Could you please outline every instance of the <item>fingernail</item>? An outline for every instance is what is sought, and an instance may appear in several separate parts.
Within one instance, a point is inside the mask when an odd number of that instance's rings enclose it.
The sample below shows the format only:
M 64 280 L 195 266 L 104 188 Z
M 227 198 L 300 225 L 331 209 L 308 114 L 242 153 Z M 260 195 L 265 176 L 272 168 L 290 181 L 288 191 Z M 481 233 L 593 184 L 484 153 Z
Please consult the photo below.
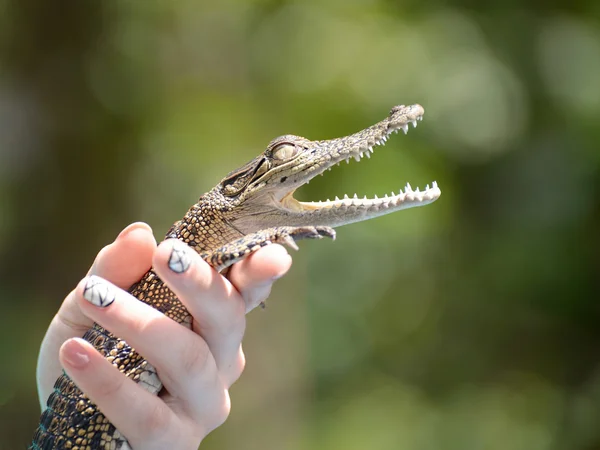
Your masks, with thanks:
M 193 250 L 189 247 L 183 243 L 179 241 L 174 241 L 168 263 L 169 268 L 174 272 L 179 274 L 184 272 L 188 270 L 191 265 L 193 261 L 194 255 L 192 254 Z
M 129 225 L 124 229 L 120 232 L 116 239 L 117 240 L 123 239 L 127 236 L 133 231 L 140 229 L 145 229 L 151 232 L 153 232 L 152 231 L 151 227 L 147 224 L 143 222 L 136 222 Z
M 102 307 L 106 307 L 113 303 L 115 299 L 115 291 L 107 282 L 98 276 L 93 275 L 88 278 L 84 289 L 83 296 L 87 301 L 96 306 Z
M 85 367 L 90 361 L 85 348 L 81 342 L 75 338 L 67 341 L 63 346 L 64 351 L 63 356 L 66 362 L 72 367 L 80 369 Z

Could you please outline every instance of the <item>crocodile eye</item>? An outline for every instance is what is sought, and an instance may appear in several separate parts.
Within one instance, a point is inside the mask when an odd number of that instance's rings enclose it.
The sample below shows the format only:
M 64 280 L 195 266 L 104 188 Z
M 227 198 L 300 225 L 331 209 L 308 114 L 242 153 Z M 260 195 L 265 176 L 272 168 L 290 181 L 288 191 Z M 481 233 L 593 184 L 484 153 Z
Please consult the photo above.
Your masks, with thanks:
M 295 156 L 297 152 L 297 147 L 293 145 L 289 144 L 281 144 L 275 148 L 272 153 L 273 158 L 277 160 L 284 161 L 289 159 Z

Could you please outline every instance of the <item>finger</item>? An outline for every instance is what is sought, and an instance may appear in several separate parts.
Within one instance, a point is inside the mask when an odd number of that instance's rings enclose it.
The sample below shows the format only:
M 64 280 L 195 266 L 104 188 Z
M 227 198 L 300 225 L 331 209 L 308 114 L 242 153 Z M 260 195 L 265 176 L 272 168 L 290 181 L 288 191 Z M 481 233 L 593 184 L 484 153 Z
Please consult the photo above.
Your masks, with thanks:
M 102 277 L 125 289 L 129 287 L 140 279 L 151 267 L 152 254 L 157 246 L 151 229 L 147 224 L 139 222 L 128 226 L 119 234 L 115 241 L 102 249 L 98 254 L 92 266 L 88 272 L 88 275 L 94 274 Z M 57 317 L 67 332 L 74 330 L 76 336 L 86 331 L 92 324 L 86 316 L 80 311 L 72 291 L 66 298 L 58 312 Z
M 132 285 L 140 280 L 141 276 L 147 272 L 151 267 L 152 256 L 157 245 L 150 226 L 142 222 L 136 222 L 125 228 L 117 237 L 114 243 L 101 250 L 87 275 L 97 275 L 109 280 L 114 284 L 124 289 L 128 289 Z
M 87 342 L 78 338 L 74 338 L 65 342 L 60 351 L 60 359 L 66 372 L 77 385 L 97 406 L 110 421 L 129 441 L 133 448 L 156 449 L 164 448 L 156 444 L 164 439 L 166 433 L 180 429 L 180 424 L 172 410 L 159 398 L 151 394 L 125 376 L 114 366 L 107 361 Z M 178 447 L 175 442 L 169 442 L 170 446 Z
M 128 287 L 137 281 L 150 268 L 152 255 L 156 246 L 152 231 L 149 226 L 143 223 L 134 223 L 125 228 L 119 235 L 114 242 L 102 249 L 97 256 L 90 272 L 104 277 L 123 287 Z M 54 382 L 62 372 L 58 357 L 59 348 L 65 340 L 71 337 L 80 336 L 92 326 L 92 321 L 82 313 L 75 299 L 75 295 L 72 291 L 66 298 L 51 323 L 42 343 L 37 368 L 38 391 L 43 409 L 48 396 L 52 390 Z
M 242 296 L 245 302 L 247 313 L 266 300 L 270 292 L 273 282 L 287 273 L 293 260 L 282 245 L 274 244 L 262 248 L 252 254 L 247 258 L 234 265 L 229 275 L 229 279 Z
M 202 418 L 221 403 L 224 387 L 209 349 L 203 339 L 192 331 L 182 326 L 150 306 L 137 300 L 127 292 L 96 276 L 91 276 L 81 281 L 76 290 L 81 309 L 91 319 L 126 341 L 142 355 L 156 368 L 159 378 L 169 393 L 178 398 L 184 400 L 189 407 L 189 414 L 194 418 Z
M 166 241 L 159 246 L 155 254 L 153 267 L 161 279 L 165 281 L 194 317 L 193 328 L 206 342 L 214 358 L 222 378 L 228 387 L 239 378 L 243 369 L 243 359 L 239 359 L 239 350 L 245 329 L 245 306 L 243 300 L 229 281 L 219 274 L 200 258 L 195 251 L 180 241 L 173 239 Z

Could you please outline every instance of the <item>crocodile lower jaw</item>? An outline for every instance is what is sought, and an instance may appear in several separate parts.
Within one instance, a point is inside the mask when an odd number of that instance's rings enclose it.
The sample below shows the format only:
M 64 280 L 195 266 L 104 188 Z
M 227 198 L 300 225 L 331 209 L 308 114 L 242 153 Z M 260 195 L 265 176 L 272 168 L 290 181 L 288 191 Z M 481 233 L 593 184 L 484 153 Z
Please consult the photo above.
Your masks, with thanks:
M 350 208 L 358 208 L 367 210 L 377 211 L 389 209 L 396 210 L 426 205 L 438 199 L 441 195 L 441 191 L 435 181 L 431 184 L 431 188 L 428 184 L 422 191 L 417 187 L 414 191 L 408 182 L 404 190 L 400 190 L 396 195 L 393 191 L 390 195 L 386 194 L 382 197 L 366 198 L 368 197 L 360 198 L 355 194 L 353 198 L 346 195 L 341 199 L 337 197 L 333 200 L 322 201 L 302 202 L 297 200 L 293 197 L 293 193 L 290 193 L 281 200 L 281 204 L 285 209 L 296 212 L 311 212 L 319 210 L 332 209 L 344 210 Z

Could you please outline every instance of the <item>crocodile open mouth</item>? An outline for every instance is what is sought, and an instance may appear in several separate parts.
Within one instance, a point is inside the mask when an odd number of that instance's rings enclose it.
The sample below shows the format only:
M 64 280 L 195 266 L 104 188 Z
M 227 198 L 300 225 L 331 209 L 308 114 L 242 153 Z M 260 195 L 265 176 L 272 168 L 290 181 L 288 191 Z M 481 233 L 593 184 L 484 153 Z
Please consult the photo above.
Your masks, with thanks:
M 368 218 L 397 210 L 426 205 L 438 199 L 441 193 L 436 181 L 422 189 L 414 189 L 408 183 L 396 193 L 386 194 L 381 197 L 375 196 L 371 199 L 366 196 L 361 198 L 356 194 L 351 197 L 346 194 L 341 198 L 337 197 L 333 200 L 303 202 L 297 200 L 293 197 L 294 191 L 290 192 L 281 199 L 282 206 L 288 210 L 317 213 L 324 210 L 335 211 L 341 213 L 363 211 L 365 216 L 357 220 Z M 414 105 L 410 107 L 396 107 L 408 109 L 413 108 L 403 116 L 404 120 L 392 121 L 394 111 L 393 109 L 388 122 L 381 122 L 373 127 L 370 133 L 363 134 L 349 145 L 337 146 L 340 150 L 329 150 L 326 162 L 320 164 L 305 182 L 307 185 L 316 175 L 323 175 L 328 170 L 344 161 L 348 164 L 352 158 L 359 163 L 363 157 L 370 158 L 376 146 L 384 145 L 392 133 L 397 133 L 401 130 L 406 134 L 409 129 L 409 122 L 415 129 L 418 121 L 422 120 L 424 110 L 419 105 Z M 323 141 L 325 148 L 329 141 Z M 351 140 L 353 136 L 349 136 L 346 140 Z

